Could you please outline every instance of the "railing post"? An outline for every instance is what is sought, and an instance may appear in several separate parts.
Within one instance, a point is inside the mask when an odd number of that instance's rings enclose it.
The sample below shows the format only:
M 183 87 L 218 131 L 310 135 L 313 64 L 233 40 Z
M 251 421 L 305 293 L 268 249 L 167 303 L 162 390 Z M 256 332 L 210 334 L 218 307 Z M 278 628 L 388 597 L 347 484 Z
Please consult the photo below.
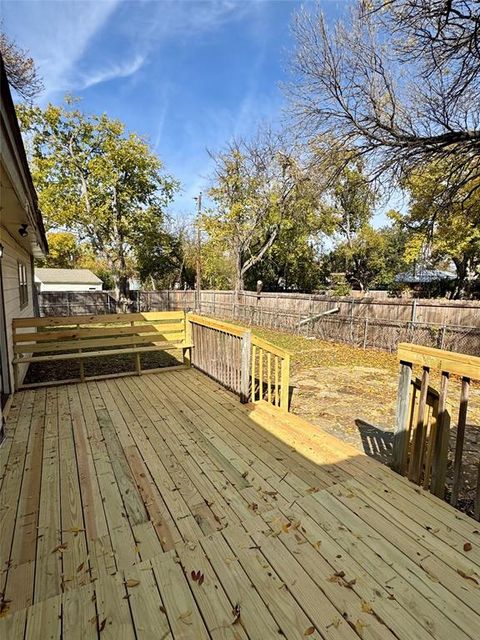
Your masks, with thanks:
M 190 367 L 191 365 L 191 360 L 192 352 L 191 354 L 192 346 L 192 324 L 189 317 L 189 314 L 184 312 L 185 331 L 184 336 L 184 342 L 190 346 L 182 348 L 183 354 L 183 361 L 184 365 Z
M 280 408 L 288 413 L 289 410 L 289 384 L 290 362 L 290 355 L 286 354 L 281 361 L 281 379 L 280 402 Z
M 397 395 L 397 400 L 396 419 L 393 444 L 392 469 L 403 475 L 406 466 L 408 429 L 407 423 L 409 411 L 409 397 L 412 375 L 412 364 L 410 363 L 401 361 L 400 372 Z
M 242 341 L 241 346 L 241 381 L 240 398 L 241 402 L 245 404 L 249 401 L 250 390 L 249 387 L 250 383 L 251 363 L 252 339 L 251 331 L 246 331 L 241 338 Z

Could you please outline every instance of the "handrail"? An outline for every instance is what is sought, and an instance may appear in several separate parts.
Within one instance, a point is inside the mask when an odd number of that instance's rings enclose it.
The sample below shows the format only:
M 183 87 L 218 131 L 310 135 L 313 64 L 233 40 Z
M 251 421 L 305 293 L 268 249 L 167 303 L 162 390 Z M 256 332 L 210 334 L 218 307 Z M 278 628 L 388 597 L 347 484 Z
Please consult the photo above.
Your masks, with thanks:
M 289 406 L 289 388 L 290 352 L 252 334 L 251 330 L 230 323 L 196 314 L 188 313 L 187 320 L 191 325 L 198 328 L 193 330 L 193 342 L 195 346 L 193 354 L 193 364 L 231 390 L 239 394 L 242 402 L 265 400 L 271 404 L 287 411 Z M 230 342 L 221 344 L 219 336 L 205 334 L 206 329 L 229 337 Z M 234 338 L 238 344 L 231 343 Z M 206 346 L 208 353 L 204 352 Z
M 225 332 L 238 337 L 243 337 L 249 330 L 230 323 L 199 315 L 198 314 L 188 313 L 186 318 L 191 322 L 203 326 Z
M 451 422 L 450 405 L 447 401 L 448 390 L 451 383 L 451 375 L 461 377 L 461 386 L 451 486 L 450 502 L 453 506 L 457 505 L 462 484 L 463 455 L 471 380 L 480 380 L 480 357 L 468 355 L 406 343 L 401 343 L 398 348 L 398 358 L 400 366 L 392 464 L 393 469 L 442 498 L 445 494 L 449 454 L 450 426 Z M 430 387 L 430 375 L 432 371 L 440 374 L 440 386 L 438 392 Z M 474 501 L 474 516 L 480 520 L 480 483 Z M 422 370 L 421 382 L 412 381 L 413 366 L 420 366 Z

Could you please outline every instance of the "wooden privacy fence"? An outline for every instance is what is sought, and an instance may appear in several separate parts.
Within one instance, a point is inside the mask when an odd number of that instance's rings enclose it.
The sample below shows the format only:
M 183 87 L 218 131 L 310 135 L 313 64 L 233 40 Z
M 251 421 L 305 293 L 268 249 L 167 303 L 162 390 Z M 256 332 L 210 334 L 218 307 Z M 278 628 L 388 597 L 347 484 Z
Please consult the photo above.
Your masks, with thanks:
M 257 402 L 263 400 L 286 411 L 289 407 L 289 384 L 290 354 L 291 353 L 253 335 L 250 330 L 232 324 L 189 313 L 186 317 L 192 326 L 192 339 L 194 346 L 192 353 L 192 364 L 240 396 L 242 402 Z
M 149 352 L 182 349 L 185 363 L 189 363 L 191 346 L 189 331 L 184 312 L 152 312 L 133 314 L 111 314 L 39 318 L 18 318 L 13 320 L 14 358 L 13 362 L 15 389 L 19 389 L 18 368 L 20 364 L 34 362 L 79 361 L 79 376 L 76 380 L 92 379 L 85 376 L 84 363 L 85 359 L 130 354 L 134 356 L 135 370 L 127 373 L 141 373 L 141 354 Z M 37 382 L 23 387 L 38 386 Z M 55 382 L 65 382 L 74 380 L 69 379 Z
M 462 487 L 463 471 L 465 459 L 465 441 L 471 381 L 480 381 L 480 358 L 401 342 L 398 348 L 400 367 L 392 465 L 396 471 L 443 499 L 446 493 L 447 472 L 451 474 L 449 502 L 456 507 Z M 476 451 L 476 485 L 472 511 L 475 518 L 480 520 L 480 453 Z M 460 389 L 456 430 L 452 430 L 452 404 L 448 394 L 449 388 L 456 380 Z M 439 390 L 434 389 L 430 384 L 432 377 L 440 375 Z M 412 379 L 414 367 L 421 369 L 421 378 Z
M 312 336 L 320 339 L 349 343 L 362 348 L 371 347 L 394 351 L 400 342 L 410 342 L 436 348 L 480 355 L 480 301 L 465 301 L 377 298 L 370 296 L 360 297 L 339 297 L 315 294 L 255 292 L 244 291 L 236 294 L 232 291 L 202 290 L 199 303 L 193 290 L 161 290 L 157 291 L 131 291 L 129 302 L 122 305 L 114 299 L 112 292 L 45 292 L 38 295 L 41 315 L 64 315 L 124 312 L 128 309 L 132 312 L 182 310 L 238 322 L 245 326 L 260 326 Z

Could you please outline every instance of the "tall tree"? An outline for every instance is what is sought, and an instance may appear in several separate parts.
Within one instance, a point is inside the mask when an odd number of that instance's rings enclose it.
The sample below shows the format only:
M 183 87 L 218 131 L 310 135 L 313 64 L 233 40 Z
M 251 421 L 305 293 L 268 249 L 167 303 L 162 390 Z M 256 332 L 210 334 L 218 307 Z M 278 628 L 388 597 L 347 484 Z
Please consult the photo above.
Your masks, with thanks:
M 318 148 L 330 152 L 321 156 L 325 172 L 336 166 L 331 160 L 330 151 L 347 149 L 368 160 L 374 174 L 405 178 L 411 170 L 434 161 L 456 159 L 446 167 L 445 186 L 453 191 L 467 185 L 471 191 L 477 189 L 480 172 L 480 24 L 479 4 L 476 0 L 356 0 L 349 17 L 330 28 L 320 10 L 305 9 L 298 14 L 295 25 L 297 49 L 294 61 L 295 80 L 291 87 L 292 109 L 299 125 L 311 135 L 318 136 Z
M 411 262 L 418 260 L 421 251 L 428 245 L 429 258 L 433 265 L 451 262 L 455 265 L 457 278 L 453 297 L 462 297 L 468 294 L 469 285 L 480 276 L 480 188 L 473 189 L 469 186 L 464 186 L 453 194 L 444 187 L 449 168 L 444 161 L 431 163 L 428 167 L 412 173 L 403 184 L 409 196 L 408 213 L 399 219 L 410 234 L 410 240 L 407 247 L 407 257 Z M 480 177 L 475 186 L 480 187 Z
M 31 100 L 36 97 L 43 91 L 44 87 L 43 82 L 33 58 L 29 54 L 27 50 L 21 49 L 4 31 L 3 24 L 0 20 L 0 52 L 8 79 L 10 84 L 21 98 L 25 100 Z
M 150 150 L 147 143 L 134 133 L 127 134 L 123 124 L 104 115 L 84 115 L 69 98 L 65 107 L 49 105 L 43 110 L 38 107 L 19 106 L 19 116 L 24 130 L 31 139 L 32 155 L 32 173 L 39 196 L 39 201 L 48 226 L 73 231 L 81 241 L 87 240 L 98 255 L 106 260 L 115 278 L 115 288 L 120 295 L 127 296 L 129 279 L 133 274 L 133 262 L 142 252 L 145 245 L 151 246 L 160 241 L 166 206 L 170 203 L 178 186 L 176 181 L 162 172 L 162 162 Z
M 396 224 L 378 229 L 373 228 L 370 224 L 365 224 L 349 244 L 345 241 L 339 243 L 329 257 L 331 271 L 339 271 L 347 264 L 346 277 L 350 283 L 356 283 L 362 292 L 376 287 L 392 289 L 395 283 L 395 276 L 405 269 L 406 264 L 404 256 L 405 251 L 406 233 Z
M 203 226 L 208 235 L 228 248 L 235 265 L 234 290 L 243 290 L 247 273 L 261 261 L 277 240 L 283 227 L 295 220 L 300 221 L 318 209 L 319 191 L 312 174 L 292 148 L 277 137 L 268 132 L 259 135 L 254 141 L 235 141 L 229 145 L 226 151 L 213 156 L 215 161 L 215 179 L 209 194 L 215 204 L 215 208 L 203 217 Z
M 375 239 L 371 232 L 370 222 L 377 199 L 376 194 L 364 171 L 364 163 L 360 160 L 351 159 L 337 176 L 331 187 L 327 192 L 327 197 L 323 205 L 330 213 L 333 221 L 335 234 L 339 249 L 336 253 L 336 263 L 335 268 L 346 272 L 351 283 L 356 282 L 362 290 L 369 284 L 370 277 L 365 275 L 368 271 L 365 253 L 370 251 Z M 343 261 L 343 265 L 337 263 L 341 257 Z

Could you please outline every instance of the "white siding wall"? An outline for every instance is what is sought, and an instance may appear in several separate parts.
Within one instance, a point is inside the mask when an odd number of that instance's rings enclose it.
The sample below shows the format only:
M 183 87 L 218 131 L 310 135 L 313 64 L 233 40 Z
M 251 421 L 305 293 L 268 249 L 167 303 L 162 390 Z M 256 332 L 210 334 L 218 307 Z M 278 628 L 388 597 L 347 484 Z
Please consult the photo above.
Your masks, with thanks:
M 73 292 L 100 291 L 102 290 L 102 283 L 96 284 L 50 284 L 40 283 L 39 288 L 40 292 L 56 291 Z
M 29 317 L 34 315 L 32 284 L 31 261 L 31 256 L 19 245 L 15 242 L 13 238 L 2 229 L 1 237 L 4 248 L 4 252 L 2 260 L 2 267 L 3 283 L 8 350 L 8 358 L 10 365 L 10 378 L 13 389 L 13 375 L 11 362 L 13 358 L 12 323 L 12 319 L 18 317 Z M 27 268 L 28 296 L 28 303 L 22 310 L 20 306 L 19 282 L 18 277 L 18 261 L 23 261 Z M 19 368 L 19 382 L 21 383 L 26 372 L 26 365 Z

